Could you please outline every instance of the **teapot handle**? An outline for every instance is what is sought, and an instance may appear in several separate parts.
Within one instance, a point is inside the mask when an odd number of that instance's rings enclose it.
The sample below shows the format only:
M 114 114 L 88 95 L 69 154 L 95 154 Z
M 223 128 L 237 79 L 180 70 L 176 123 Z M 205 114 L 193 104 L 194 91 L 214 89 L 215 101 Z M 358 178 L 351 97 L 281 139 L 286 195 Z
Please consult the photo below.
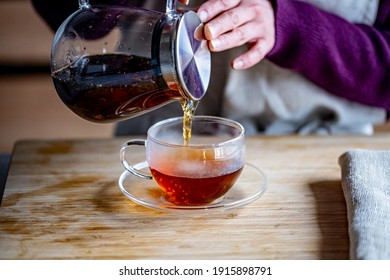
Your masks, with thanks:
M 82 8 L 90 8 L 89 0 L 80 0 L 77 2 L 79 2 L 79 6 L 80 10 Z
M 177 0 L 167 0 L 166 5 L 166 13 L 176 13 L 178 12 L 177 5 Z M 181 3 L 187 6 L 189 5 L 190 0 L 180 0 Z
M 167 0 L 166 5 L 166 13 L 175 13 L 177 12 L 176 8 L 177 4 L 177 0 Z

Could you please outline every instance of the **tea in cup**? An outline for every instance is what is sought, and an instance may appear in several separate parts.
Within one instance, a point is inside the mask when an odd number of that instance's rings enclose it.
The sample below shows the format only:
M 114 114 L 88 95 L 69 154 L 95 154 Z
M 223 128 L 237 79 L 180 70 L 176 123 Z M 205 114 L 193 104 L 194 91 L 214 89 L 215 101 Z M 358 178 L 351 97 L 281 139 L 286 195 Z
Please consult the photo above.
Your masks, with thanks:
M 175 205 L 200 205 L 211 204 L 221 200 L 238 179 L 245 164 L 245 146 L 244 129 L 242 125 L 232 120 L 209 116 L 193 116 L 190 142 L 185 144 L 183 138 L 183 118 L 179 117 L 161 121 L 149 128 L 146 140 L 133 139 L 123 144 L 120 154 L 122 164 L 130 173 L 145 179 L 154 179 L 164 192 L 166 200 Z M 143 145 L 146 149 L 146 159 L 150 170 L 150 174 L 142 172 L 129 163 L 125 156 L 130 157 L 129 148 L 134 145 Z

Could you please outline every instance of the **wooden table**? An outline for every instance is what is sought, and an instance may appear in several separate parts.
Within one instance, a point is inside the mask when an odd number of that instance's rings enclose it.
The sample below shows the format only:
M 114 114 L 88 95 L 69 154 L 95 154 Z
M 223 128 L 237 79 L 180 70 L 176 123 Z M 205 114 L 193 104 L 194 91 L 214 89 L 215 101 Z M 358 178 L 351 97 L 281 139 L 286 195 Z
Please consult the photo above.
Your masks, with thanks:
M 118 188 L 118 178 L 123 171 L 119 158 L 119 149 L 126 138 L 58 141 L 20 141 L 15 146 L 12 161 L 0 211 L 0 259 L 347 259 L 349 246 L 347 212 L 341 185 L 341 174 L 337 157 L 350 148 L 390 149 L 390 134 L 383 133 L 375 136 L 329 136 L 247 137 L 247 161 L 260 167 L 268 177 L 268 189 L 261 198 L 243 207 L 220 212 L 191 215 L 179 215 L 152 210 L 136 204 L 125 197 Z M 134 153 L 134 158 L 143 159 L 143 149 Z

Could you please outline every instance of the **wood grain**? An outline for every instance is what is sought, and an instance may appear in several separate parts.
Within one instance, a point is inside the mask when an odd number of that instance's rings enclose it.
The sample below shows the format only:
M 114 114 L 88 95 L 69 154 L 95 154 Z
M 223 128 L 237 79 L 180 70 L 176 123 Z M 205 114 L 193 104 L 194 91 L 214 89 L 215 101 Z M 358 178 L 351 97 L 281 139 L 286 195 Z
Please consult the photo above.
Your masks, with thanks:
M 267 174 L 269 182 L 267 191 L 263 197 L 244 207 L 220 213 L 211 213 L 192 215 L 179 215 L 147 209 L 128 200 L 119 190 L 117 180 L 123 169 L 119 161 L 119 150 L 124 138 L 111 139 L 30 141 L 20 141 L 15 146 L 11 167 L 0 212 L 0 259 L 347 259 L 349 247 L 347 215 L 341 184 L 341 173 L 337 160 L 342 153 L 351 148 L 390 149 L 390 134 L 379 134 L 375 136 L 289 137 L 247 137 L 247 161 L 257 165 Z M 144 150 L 134 151 L 134 160 L 143 160 Z

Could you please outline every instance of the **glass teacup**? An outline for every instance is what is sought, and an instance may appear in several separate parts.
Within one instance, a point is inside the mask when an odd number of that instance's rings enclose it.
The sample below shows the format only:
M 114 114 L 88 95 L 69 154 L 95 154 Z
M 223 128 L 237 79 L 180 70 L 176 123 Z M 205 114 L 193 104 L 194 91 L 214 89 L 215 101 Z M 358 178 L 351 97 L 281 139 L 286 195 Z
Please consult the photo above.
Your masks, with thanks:
M 154 179 L 164 192 L 168 201 L 176 205 L 204 205 L 220 201 L 237 180 L 245 164 L 245 144 L 244 129 L 242 125 L 232 120 L 209 116 L 194 116 L 192 123 L 191 137 L 189 144 L 184 144 L 183 133 L 183 118 L 181 117 L 164 120 L 149 128 L 146 140 L 132 139 L 123 144 L 120 154 L 120 158 L 123 165 L 130 173 L 145 179 Z M 146 158 L 151 174 L 147 174 L 137 169 L 127 161 L 126 155 L 130 158 L 129 147 L 135 145 L 142 145 L 146 147 Z

